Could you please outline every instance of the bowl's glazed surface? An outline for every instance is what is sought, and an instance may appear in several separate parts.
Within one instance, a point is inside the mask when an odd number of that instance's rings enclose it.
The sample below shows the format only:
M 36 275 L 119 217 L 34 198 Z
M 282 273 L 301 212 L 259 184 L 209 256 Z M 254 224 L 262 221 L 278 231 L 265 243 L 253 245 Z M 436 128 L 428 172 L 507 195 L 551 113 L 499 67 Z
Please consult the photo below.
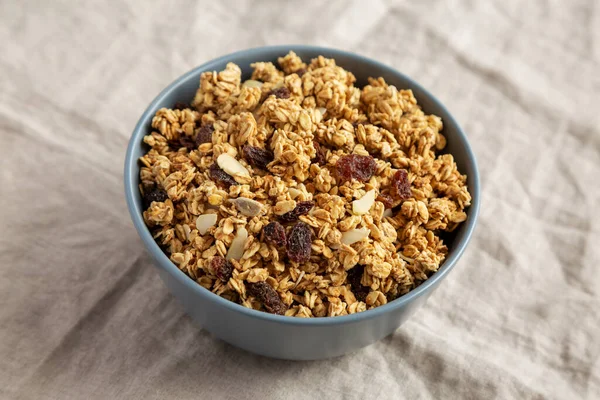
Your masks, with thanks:
M 128 207 L 135 226 L 142 240 L 149 251 L 160 276 L 170 291 L 184 306 L 188 314 L 201 326 L 223 340 L 246 350 L 270 357 L 301 360 L 319 359 L 338 356 L 368 345 L 392 333 L 422 305 L 455 265 L 462 254 L 475 228 L 480 202 L 479 177 L 475 159 L 464 133 L 446 108 L 416 82 L 390 67 L 368 58 L 344 51 L 313 46 L 291 45 L 249 49 L 221 57 L 197 67 L 176 80 L 155 98 L 143 114 L 133 132 L 127 151 L 125 165 L 125 190 Z M 467 210 L 468 219 L 446 240 L 450 252 L 440 269 L 419 287 L 388 304 L 360 313 L 345 316 L 308 319 L 275 315 L 249 309 L 220 297 L 200 286 L 176 267 L 156 244 L 143 220 L 141 196 L 138 189 L 139 179 L 139 159 L 146 151 L 142 138 L 149 133 L 152 117 L 160 107 L 172 107 L 177 101 L 190 102 L 197 90 L 201 72 L 222 70 L 228 62 L 236 63 L 242 70 L 244 79 L 251 75 L 250 64 L 257 61 L 275 61 L 292 50 L 306 61 L 320 55 L 337 60 L 337 64 L 352 72 L 357 78 L 356 87 L 365 86 L 368 77 L 382 77 L 390 84 L 400 89 L 411 89 L 423 111 L 442 117 L 447 144 L 445 151 L 453 155 L 460 171 L 468 176 L 467 182 L 473 203 Z

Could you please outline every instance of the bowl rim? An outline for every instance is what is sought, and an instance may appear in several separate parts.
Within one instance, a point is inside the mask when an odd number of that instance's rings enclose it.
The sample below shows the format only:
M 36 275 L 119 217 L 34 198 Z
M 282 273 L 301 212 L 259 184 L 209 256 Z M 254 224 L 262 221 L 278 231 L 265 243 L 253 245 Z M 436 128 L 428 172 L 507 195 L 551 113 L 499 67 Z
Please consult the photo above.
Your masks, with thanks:
M 452 270 L 464 252 L 471 239 L 478 219 L 480 203 L 480 179 L 476 159 L 465 133 L 449 111 L 439 100 L 412 78 L 381 62 L 352 52 L 325 47 L 308 45 L 277 45 L 255 47 L 230 53 L 205 62 L 177 78 L 158 94 L 148 106 L 138 121 L 133 131 L 126 151 L 124 175 L 125 196 L 130 215 L 136 229 L 145 246 L 161 268 L 182 284 L 186 286 L 204 300 L 215 303 L 232 311 L 246 316 L 276 323 L 306 326 L 322 326 L 354 323 L 374 318 L 405 306 L 426 293 Z M 250 53 L 277 52 L 286 54 L 290 51 L 306 51 L 318 52 L 327 57 L 335 58 L 341 56 L 362 61 L 373 65 L 380 70 L 400 77 L 416 88 L 435 105 L 447 112 L 449 122 L 457 126 L 457 135 L 465 145 L 466 163 L 472 166 L 469 189 L 473 200 L 467 212 L 468 216 L 463 237 L 455 245 L 438 271 L 416 288 L 395 300 L 384 305 L 358 313 L 335 317 L 303 318 L 277 315 L 247 308 L 213 293 L 200 285 L 183 272 L 171 261 L 154 240 L 143 220 L 141 206 L 134 201 L 135 191 L 139 190 L 136 182 L 139 174 L 138 159 L 133 157 L 134 150 L 143 136 L 141 132 L 145 130 L 153 115 L 152 110 L 167 96 L 178 89 L 180 83 L 191 76 L 209 69 L 211 65 L 225 62 L 232 58 Z

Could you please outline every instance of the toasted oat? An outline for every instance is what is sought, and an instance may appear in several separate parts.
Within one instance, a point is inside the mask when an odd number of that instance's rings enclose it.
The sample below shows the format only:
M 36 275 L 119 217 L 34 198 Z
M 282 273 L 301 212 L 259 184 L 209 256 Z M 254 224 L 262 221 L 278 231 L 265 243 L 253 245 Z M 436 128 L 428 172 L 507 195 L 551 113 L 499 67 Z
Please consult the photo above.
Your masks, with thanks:
M 279 69 L 271 62 L 254 62 L 252 76 L 242 82 L 241 68 L 230 62 L 223 71 L 203 73 L 191 107 L 161 108 L 152 119 L 152 130 L 143 140 L 151 149 L 141 158 L 140 189 L 145 202 L 143 215 L 155 238 L 177 266 L 204 287 L 243 306 L 296 317 L 318 317 L 354 314 L 382 305 L 412 290 L 438 270 L 449 252 L 439 233 L 454 231 L 467 217 L 465 210 L 471 203 L 465 176 L 459 172 L 451 154 L 438 154 L 446 145 L 440 117 L 424 114 L 410 90 L 399 90 L 381 78 L 371 78 L 363 89 L 354 86 L 355 76 L 337 65 L 335 61 L 321 56 L 306 63 L 292 52 L 278 59 Z

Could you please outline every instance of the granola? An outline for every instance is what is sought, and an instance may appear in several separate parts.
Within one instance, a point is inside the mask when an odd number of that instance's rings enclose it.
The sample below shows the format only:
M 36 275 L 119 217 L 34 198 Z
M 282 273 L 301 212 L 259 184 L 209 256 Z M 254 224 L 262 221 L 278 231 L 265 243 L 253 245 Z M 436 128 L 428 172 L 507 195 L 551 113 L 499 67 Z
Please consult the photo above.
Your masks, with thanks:
M 143 139 L 150 149 L 141 159 L 140 190 L 144 200 L 144 219 L 155 239 L 175 265 L 206 289 L 249 308 L 295 317 L 321 317 L 351 314 L 383 305 L 412 290 L 438 270 L 449 251 L 439 234 L 452 231 L 468 217 L 464 210 L 472 202 L 466 183 L 451 154 L 439 154 L 446 144 L 440 117 L 424 114 L 410 90 L 399 90 L 381 78 L 371 78 L 363 89 L 354 86 L 355 76 L 322 55 L 305 64 L 293 51 L 278 59 L 279 67 L 270 62 L 255 62 L 251 79 L 243 81 L 240 67 L 230 62 L 222 72 L 203 72 L 193 102 L 160 109 L 152 120 L 152 132 Z

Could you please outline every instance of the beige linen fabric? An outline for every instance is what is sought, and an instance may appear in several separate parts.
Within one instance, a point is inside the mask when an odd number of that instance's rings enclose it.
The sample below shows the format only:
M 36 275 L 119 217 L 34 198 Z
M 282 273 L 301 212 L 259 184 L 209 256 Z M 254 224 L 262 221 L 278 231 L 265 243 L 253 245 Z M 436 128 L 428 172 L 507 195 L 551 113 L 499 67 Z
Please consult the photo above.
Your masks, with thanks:
M 2 1 L 0 10 L 0 399 L 206 398 L 211 399 L 273 398 L 280 399 L 517 398 L 600 399 L 600 100 L 600 5 L 594 0 L 562 1 L 343 1 L 130 2 Z M 353 355 L 319 362 L 287 362 L 258 357 L 224 344 L 193 324 L 159 280 L 128 217 L 122 187 L 122 166 L 128 137 L 143 109 L 162 88 L 189 69 L 217 56 L 248 47 L 289 43 L 319 44 L 357 52 L 397 67 L 435 93 L 462 123 L 479 159 L 483 190 L 481 217 L 473 242 L 456 268 L 420 313 L 390 337 Z

